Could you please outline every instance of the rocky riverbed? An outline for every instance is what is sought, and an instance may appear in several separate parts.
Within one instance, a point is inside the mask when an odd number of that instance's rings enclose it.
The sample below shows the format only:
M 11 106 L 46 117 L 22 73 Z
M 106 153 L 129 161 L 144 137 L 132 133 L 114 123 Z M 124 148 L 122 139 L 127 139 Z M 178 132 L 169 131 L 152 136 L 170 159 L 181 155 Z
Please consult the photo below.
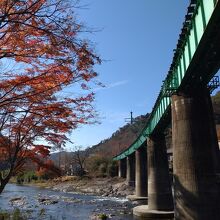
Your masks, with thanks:
M 1 214 L 3 217 L 3 213 L 14 213 L 11 215 L 19 215 L 19 219 L 34 219 L 40 219 L 45 220 L 47 219 L 58 220 L 62 219 L 71 220 L 77 219 L 84 220 L 92 219 L 91 220 L 101 219 L 100 215 L 106 216 L 110 219 L 121 220 L 129 220 L 133 219 L 131 211 L 133 206 L 126 198 L 125 200 L 126 193 L 130 193 L 134 190 L 127 186 L 123 180 L 119 179 L 101 179 L 96 180 L 92 179 L 84 179 L 64 178 L 61 180 L 56 180 L 45 183 L 44 184 L 44 188 L 29 186 L 20 186 L 13 184 L 8 184 L 5 190 L 0 197 L 0 219 L 11 219 L 9 218 L 1 218 Z M 113 197 L 115 194 L 119 198 Z M 43 185 L 42 183 L 38 185 Z
M 95 178 L 85 177 L 81 178 L 77 177 L 62 177 L 49 182 L 45 185 L 44 184 L 40 185 L 53 190 L 65 192 L 77 192 L 91 194 L 102 196 L 115 197 L 127 197 L 125 196 L 130 195 L 134 194 L 134 187 L 131 187 L 127 185 L 125 180 L 122 178 L 114 177 L 116 178 Z

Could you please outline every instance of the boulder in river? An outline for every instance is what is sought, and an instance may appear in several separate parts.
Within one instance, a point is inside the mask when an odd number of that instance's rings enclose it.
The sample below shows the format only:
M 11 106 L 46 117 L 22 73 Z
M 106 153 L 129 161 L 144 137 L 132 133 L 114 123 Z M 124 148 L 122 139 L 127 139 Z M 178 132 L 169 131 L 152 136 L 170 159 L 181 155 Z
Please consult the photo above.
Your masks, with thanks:
M 10 198 L 9 203 L 13 206 L 24 206 L 26 204 L 25 197 L 16 197 L 11 199 Z
M 41 204 L 45 205 L 49 205 L 58 203 L 58 200 L 56 200 L 49 198 L 38 198 L 38 202 Z

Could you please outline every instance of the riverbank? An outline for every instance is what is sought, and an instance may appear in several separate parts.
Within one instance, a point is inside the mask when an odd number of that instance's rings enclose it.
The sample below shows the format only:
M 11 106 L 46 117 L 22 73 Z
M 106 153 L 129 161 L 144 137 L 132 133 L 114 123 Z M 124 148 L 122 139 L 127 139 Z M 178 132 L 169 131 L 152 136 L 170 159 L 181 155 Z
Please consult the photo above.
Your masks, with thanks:
M 64 176 L 66 177 L 61 177 L 56 179 L 40 182 L 33 182 L 27 185 L 37 186 L 57 191 L 65 192 L 80 193 L 90 194 L 95 195 L 109 197 L 127 197 L 125 196 L 134 194 L 134 187 L 128 186 L 126 183 L 125 179 L 116 177 L 112 178 L 97 178 L 86 176 L 82 177 L 70 176 Z

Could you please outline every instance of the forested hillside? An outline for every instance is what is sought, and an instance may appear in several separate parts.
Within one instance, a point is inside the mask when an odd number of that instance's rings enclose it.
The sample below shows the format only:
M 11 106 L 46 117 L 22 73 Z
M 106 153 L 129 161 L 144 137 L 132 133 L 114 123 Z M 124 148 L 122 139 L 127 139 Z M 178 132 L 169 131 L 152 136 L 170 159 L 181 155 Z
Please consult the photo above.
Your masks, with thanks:
M 147 115 L 142 115 L 135 118 L 133 123 L 131 124 L 129 123 L 122 127 L 112 134 L 112 136 L 100 142 L 99 144 L 95 145 L 91 148 L 91 152 L 95 153 L 99 153 L 103 155 L 111 157 L 117 154 L 129 146 L 137 137 L 139 135 L 146 124 L 149 114 L 145 114 Z
M 96 155 L 107 158 L 110 158 L 119 153 L 129 146 L 137 137 L 145 126 L 148 119 L 149 114 L 145 114 L 147 115 L 142 115 L 135 118 L 133 123 L 132 124 L 128 123 L 116 131 L 107 139 L 103 140 L 99 143 L 86 150 L 86 154 L 88 157 Z M 216 123 L 217 131 L 219 139 L 220 139 L 220 92 L 219 90 L 212 98 L 214 114 L 215 121 Z M 59 157 L 59 153 L 53 154 L 51 158 L 51 159 L 55 161 L 57 165 L 60 164 L 63 168 L 64 166 L 64 161 L 66 161 L 65 164 L 71 163 L 70 162 L 74 156 L 74 153 L 61 152 Z M 171 148 L 172 142 L 171 134 L 171 130 L 170 126 L 169 126 L 166 131 L 167 148 Z M 84 152 L 85 151 L 80 151 L 80 152 Z
M 145 114 L 147 115 L 142 115 L 135 118 L 134 119 L 132 124 L 128 123 L 116 131 L 108 138 L 103 140 L 99 143 L 91 147 L 86 149 L 87 155 L 93 155 L 98 154 L 102 156 L 111 157 L 117 154 L 129 146 L 137 137 L 139 135 L 146 124 L 149 114 Z M 51 155 L 51 159 L 57 162 L 55 163 L 57 164 L 62 163 L 63 160 L 67 160 L 72 154 L 71 158 L 74 154 L 75 153 L 68 153 L 64 151 L 61 151 L 63 152 L 53 154 Z M 80 149 L 75 149 L 78 150 Z

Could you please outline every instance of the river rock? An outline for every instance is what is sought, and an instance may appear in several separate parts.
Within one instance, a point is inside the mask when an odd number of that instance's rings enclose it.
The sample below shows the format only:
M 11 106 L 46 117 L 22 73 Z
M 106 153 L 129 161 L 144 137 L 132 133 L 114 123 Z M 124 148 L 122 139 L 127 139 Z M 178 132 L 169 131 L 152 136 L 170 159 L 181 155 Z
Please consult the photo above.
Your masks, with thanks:
M 49 205 L 58 203 L 58 200 L 56 200 L 49 198 L 38 198 L 38 202 L 41 204 L 45 205 Z
M 9 201 L 12 206 L 24 206 L 26 204 L 25 197 L 17 197 L 10 199 L 10 201 Z

